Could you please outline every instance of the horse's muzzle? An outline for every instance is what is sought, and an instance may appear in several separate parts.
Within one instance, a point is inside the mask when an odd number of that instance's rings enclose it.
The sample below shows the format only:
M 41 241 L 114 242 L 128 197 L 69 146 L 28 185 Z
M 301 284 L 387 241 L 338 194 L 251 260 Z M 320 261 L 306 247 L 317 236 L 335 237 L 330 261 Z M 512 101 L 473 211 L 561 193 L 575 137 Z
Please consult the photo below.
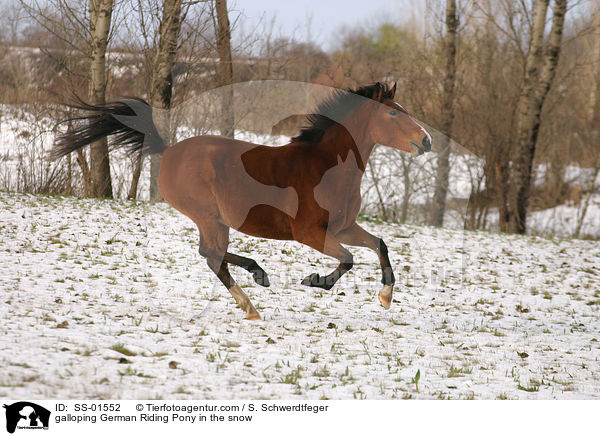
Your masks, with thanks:
M 413 156 L 419 156 L 425 153 L 426 150 L 425 150 L 423 146 L 414 141 L 411 141 L 411 145 L 413 148 Z
M 425 136 L 422 140 L 421 144 L 419 144 L 415 141 L 411 141 L 411 144 L 413 148 L 413 155 L 421 155 L 427 152 L 431 151 L 431 147 L 432 145 L 429 136 Z
M 426 152 L 427 152 L 431 151 L 431 147 L 432 145 L 429 136 L 425 136 L 422 141 L 423 150 Z

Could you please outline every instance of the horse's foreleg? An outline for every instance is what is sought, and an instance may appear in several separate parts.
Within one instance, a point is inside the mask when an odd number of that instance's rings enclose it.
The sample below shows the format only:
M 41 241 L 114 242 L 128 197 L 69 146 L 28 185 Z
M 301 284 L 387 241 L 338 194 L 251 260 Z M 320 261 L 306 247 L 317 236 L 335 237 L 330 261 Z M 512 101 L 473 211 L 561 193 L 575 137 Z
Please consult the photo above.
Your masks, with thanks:
M 309 237 L 298 241 L 336 259 L 340 262 L 336 269 L 326 276 L 321 276 L 317 273 L 312 274 L 303 279 L 302 284 L 307 286 L 318 287 L 328 290 L 332 288 L 342 275 L 349 271 L 353 265 L 353 255 L 347 250 L 341 246 L 339 242 L 328 234 L 319 235 L 314 233 Z
M 267 273 L 259 266 L 255 260 L 234 254 L 227 252 L 224 257 L 224 261 L 231 264 L 242 267 L 253 275 L 254 281 L 258 284 L 265 287 L 269 287 L 270 284 Z
M 379 299 L 382 306 L 387 309 L 391 306 L 393 288 L 395 280 L 388 254 L 387 247 L 383 240 L 369 233 L 357 224 L 355 222 L 352 226 L 337 234 L 336 236 L 341 243 L 354 246 L 360 246 L 369 248 L 376 252 L 380 261 L 382 272 L 382 280 L 383 288 L 379 294 Z

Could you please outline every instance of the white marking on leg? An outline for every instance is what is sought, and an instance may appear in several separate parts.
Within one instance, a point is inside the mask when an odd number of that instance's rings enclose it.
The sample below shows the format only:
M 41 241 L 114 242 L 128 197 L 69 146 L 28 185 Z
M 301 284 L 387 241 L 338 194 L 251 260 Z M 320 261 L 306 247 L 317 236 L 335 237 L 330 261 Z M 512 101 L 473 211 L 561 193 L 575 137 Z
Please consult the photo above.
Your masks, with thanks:
M 256 310 L 247 296 L 237 284 L 228 289 L 229 291 L 243 311 L 246 313 L 246 318 L 253 320 L 260 319 L 260 316 Z
M 385 309 L 389 309 L 391 305 L 393 289 L 393 284 L 391 285 L 384 285 L 383 289 L 380 291 L 379 296 L 379 300 L 381 304 Z

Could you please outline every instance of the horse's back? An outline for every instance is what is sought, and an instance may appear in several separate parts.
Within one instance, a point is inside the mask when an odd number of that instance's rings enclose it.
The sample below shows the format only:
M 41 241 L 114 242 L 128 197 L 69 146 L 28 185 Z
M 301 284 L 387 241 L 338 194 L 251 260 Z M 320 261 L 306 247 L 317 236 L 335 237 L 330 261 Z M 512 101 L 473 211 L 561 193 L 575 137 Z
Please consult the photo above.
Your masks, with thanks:
M 201 181 L 205 182 L 215 178 L 219 170 L 228 166 L 227 160 L 233 161 L 246 151 L 256 146 L 245 142 L 219 136 L 205 135 L 186 139 L 171 146 L 163 153 L 159 176 L 159 187 L 163 196 L 174 188 L 182 188 L 186 185 Z

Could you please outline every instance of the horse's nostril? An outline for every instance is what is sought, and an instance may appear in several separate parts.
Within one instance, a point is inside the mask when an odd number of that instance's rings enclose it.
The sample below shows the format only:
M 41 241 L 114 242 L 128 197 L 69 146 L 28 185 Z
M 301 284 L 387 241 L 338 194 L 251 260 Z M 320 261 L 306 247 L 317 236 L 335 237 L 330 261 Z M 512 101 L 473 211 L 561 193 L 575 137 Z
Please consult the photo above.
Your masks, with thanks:
M 422 144 L 424 148 L 426 151 L 430 151 L 431 149 L 431 141 L 428 136 L 425 136 L 422 141 Z

